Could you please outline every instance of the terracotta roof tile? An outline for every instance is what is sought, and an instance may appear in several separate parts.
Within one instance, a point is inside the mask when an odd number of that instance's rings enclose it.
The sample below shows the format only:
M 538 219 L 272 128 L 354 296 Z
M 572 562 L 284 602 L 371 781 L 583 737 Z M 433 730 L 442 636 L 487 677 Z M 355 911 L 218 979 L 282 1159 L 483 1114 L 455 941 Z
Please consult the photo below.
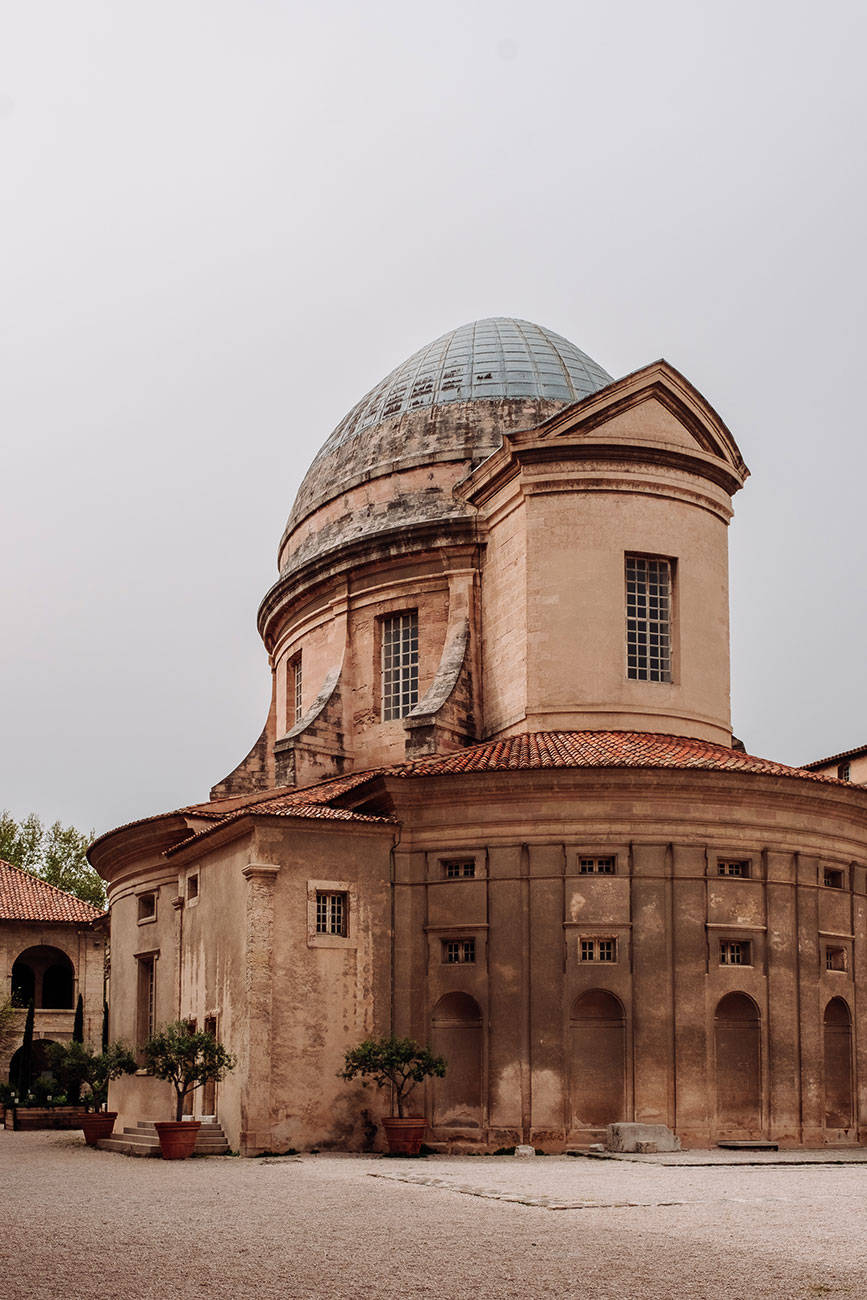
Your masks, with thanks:
M 835 778 L 759 758 L 719 744 L 692 738 L 648 733 L 605 731 L 551 732 L 521 734 L 474 746 L 449 754 L 423 758 L 387 769 L 391 776 L 413 777 L 494 771 L 576 768 L 667 768 L 715 770 L 786 776 L 840 784 Z
M 6 920 L 87 923 L 102 915 L 99 909 L 7 862 L 0 860 L 0 919 Z
M 863 745 L 821 759 L 815 760 L 803 765 L 805 770 L 809 771 L 833 763 L 838 763 L 843 760 L 862 755 L 867 753 L 867 746 Z

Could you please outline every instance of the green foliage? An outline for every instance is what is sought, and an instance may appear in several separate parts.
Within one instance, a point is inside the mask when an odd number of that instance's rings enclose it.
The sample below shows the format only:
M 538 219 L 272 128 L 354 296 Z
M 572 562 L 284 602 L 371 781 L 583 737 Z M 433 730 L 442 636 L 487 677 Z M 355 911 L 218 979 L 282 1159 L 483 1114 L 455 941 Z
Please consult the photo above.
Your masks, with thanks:
M 203 1031 L 192 1031 L 186 1021 L 178 1021 L 162 1027 L 145 1042 L 142 1048 L 149 1071 L 157 1077 L 169 1081 L 176 1091 L 176 1121 L 182 1120 L 184 1097 L 207 1082 L 220 1082 L 236 1066 L 236 1058 L 221 1045 L 213 1034 Z
M 10 998 L 0 1003 L 0 1054 L 7 1052 L 17 1040 L 21 1031 L 21 1019 L 20 1008 L 16 1007 Z
M 378 1087 L 394 1087 L 398 1117 L 404 1118 L 404 1107 L 415 1085 L 428 1077 L 443 1077 L 446 1070 L 446 1061 L 441 1057 L 434 1056 L 428 1048 L 421 1046 L 411 1039 L 390 1036 L 377 1039 L 368 1039 L 345 1053 L 345 1066 L 338 1076 L 348 1081 L 360 1076 L 364 1087 L 368 1078 Z
M 31 998 L 28 1006 L 24 1030 L 22 1046 L 17 1068 L 16 1084 L 19 1094 L 25 1095 L 29 1092 L 32 1079 L 33 1067 L 33 1039 L 35 1019 L 35 1009 L 34 1002 Z
M 107 1101 L 109 1082 L 122 1075 L 134 1073 L 138 1067 L 129 1046 L 120 1040 L 108 1046 L 105 1051 L 98 1054 L 84 1044 L 74 1040 L 64 1044 L 55 1043 L 48 1046 L 47 1053 L 51 1068 L 58 1085 L 68 1096 L 72 1105 L 76 1090 L 83 1084 L 87 1086 L 88 1092 L 84 1099 L 85 1109 L 99 1110 Z
M 18 823 L 7 810 L 0 812 L 0 858 L 101 909 L 106 907 L 105 885 L 86 859 L 86 848 L 95 835 L 93 831 L 84 834 L 72 827 L 63 827 L 59 821 L 47 828 L 34 812 Z

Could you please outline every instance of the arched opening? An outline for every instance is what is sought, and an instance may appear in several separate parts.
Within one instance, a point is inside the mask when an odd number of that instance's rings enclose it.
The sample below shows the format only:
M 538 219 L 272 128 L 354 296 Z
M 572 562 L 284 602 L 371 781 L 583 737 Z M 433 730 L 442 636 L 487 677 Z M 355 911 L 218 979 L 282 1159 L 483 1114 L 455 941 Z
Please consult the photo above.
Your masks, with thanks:
M 718 1129 L 727 1133 L 742 1134 L 746 1137 L 758 1137 L 761 1133 L 761 1027 L 759 1010 L 751 998 L 737 991 L 724 996 L 717 1005 L 715 1017 L 716 1094 L 716 1117 Z
M 444 1078 L 433 1080 L 433 1123 L 435 1127 L 481 1128 L 482 1122 L 483 1015 L 478 1003 L 467 993 L 455 992 L 442 997 L 433 1008 L 431 1019 L 433 1052 L 447 1059 L 447 1071 Z
M 825 1128 L 838 1130 L 851 1128 L 853 1123 L 852 1036 L 852 1022 L 848 1005 L 841 997 L 834 997 L 827 1004 L 824 1015 L 824 1096 Z
M 61 950 L 53 946 L 42 945 L 32 947 L 19 954 L 13 965 L 12 974 L 13 998 L 24 1006 L 32 1000 L 37 1009 L 72 1009 L 74 1005 L 74 968 L 68 956 Z
M 598 1129 L 626 1119 L 625 1089 L 626 1029 L 624 1008 L 618 998 L 603 990 L 591 990 L 578 997 L 572 1006 L 570 1018 L 570 1078 L 571 1124 L 573 1129 Z
M 30 1084 L 41 1078 L 49 1079 L 53 1076 L 46 1049 L 51 1045 L 51 1040 L 38 1039 L 33 1041 L 32 1046 Z M 23 1047 L 19 1047 L 12 1056 L 9 1069 L 9 1083 L 17 1089 L 21 1086 L 20 1071 L 22 1060 Z

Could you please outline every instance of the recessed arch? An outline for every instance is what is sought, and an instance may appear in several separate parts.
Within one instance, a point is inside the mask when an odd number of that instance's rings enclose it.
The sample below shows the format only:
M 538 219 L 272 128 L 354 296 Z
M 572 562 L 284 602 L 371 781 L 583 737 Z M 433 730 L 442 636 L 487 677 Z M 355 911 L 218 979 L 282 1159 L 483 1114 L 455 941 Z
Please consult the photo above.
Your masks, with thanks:
M 849 1007 L 843 998 L 837 996 L 830 999 L 825 1008 L 823 1020 L 824 1056 L 824 1122 L 826 1130 L 849 1130 L 853 1123 L 852 1032 L 852 1019 Z
M 42 1009 L 72 1009 L 74 1002 L 75 970 L 72 962 L 66 952 L 54 945 L 36 945 L 22 951 L 15 959 L 12 970 L 12 989 L 17 1001 L 25 1004 L 33 1000 L 35 1007 Z
M 752 998 L 742 992 L 732 992 L 720 999 L 715 1012 L 714 1038 L 716 1074 L 716 1127 L 722 1132 L 757 1138 L 761 1132 L 761 1018 L 759 1008 Z
M 447 1063 L 446 1076 L 433 1082 L 433 1127 L 450 1128 L 481 1128 L 483 1120 L 483 1012 L 477 1001 L 466 992 L 452 992 L 439 999 L 431 1013 L 432 1047 L 435 1054 L 443 1056 Z
M 576 1129 L 599 1129 L 626 1119 L 626 1018 L 623 1004 L 612 992 L 594 988 L 574 999 L 570 1013 L 569 1038 L 571 1128 Z

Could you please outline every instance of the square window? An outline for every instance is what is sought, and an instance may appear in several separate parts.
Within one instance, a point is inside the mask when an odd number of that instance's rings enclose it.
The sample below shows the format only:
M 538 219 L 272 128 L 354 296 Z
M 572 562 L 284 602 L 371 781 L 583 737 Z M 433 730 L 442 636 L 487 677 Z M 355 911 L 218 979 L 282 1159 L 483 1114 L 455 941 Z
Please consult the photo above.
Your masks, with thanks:
M 475 962 L 475 939 L 444 940 L 442 945 L 444 964 L 471 964 Z
M 467 878 L 475 878 L 475 860 L 462 859 L 464 860 L 442 860 L 441 863 L 444 878 L 450 879 Z
M 138 901 L 137 905 L 139 922 L 154 921 L 156 917 L 157 898 L 156 893 L 146 893 L 138 896 Z
M 721 940 L 720 945 L 720 964 L 731 966 L 752 966 L 751 951 L 751 942 L 742 940 Z
M 825 956 L 825 965 L 827 970 L 845 972 L 847 968 L 846 957 L 846 950 L 842 948 L 827 946 Z
M 614 874 L 615 870 L 615 857 L 583 857 L 579 858 L 579 874 Z
M 718 860 L 718 875 L 724 877 L 745 878 L 749 878 L 750 874 L 750 861 L 740 859 L 734 860 L 732 859 Z
M 316 933 L 340 936 L 345 937 L 348 932 L 347 924 L 348 918 L 348 895 L 343 892 L 325 892 L 317 891 L 316 898 Z
M 826 867 L 823 870 L 823 882 L 826 887 L 837 889 L 843 889 L 844 885 L 844 878 L 843 871 Z

